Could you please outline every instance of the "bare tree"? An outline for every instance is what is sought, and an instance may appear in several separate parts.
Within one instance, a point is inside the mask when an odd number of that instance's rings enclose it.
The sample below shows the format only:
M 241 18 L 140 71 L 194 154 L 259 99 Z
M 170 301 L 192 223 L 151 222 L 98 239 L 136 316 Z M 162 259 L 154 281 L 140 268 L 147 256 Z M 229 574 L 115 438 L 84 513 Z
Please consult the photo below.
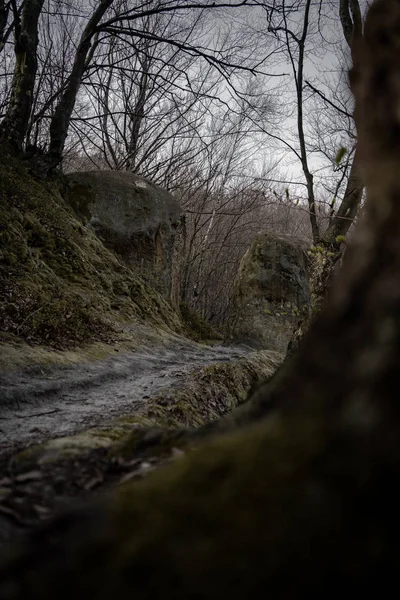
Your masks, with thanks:
M 56 97 L 52 96 L 48 99 L 48 104 L 51 108 L 49 134 L 48 154 L 54 164 L 60 163 L 71 119 L 83 78 L 89 67 L 99 44 L 109 36 L 117 36 L 125 41 L 133 39 L 166 42 L 180 52 L 198 56 L 227 76 L 236 67 L 252 69 L 243 64 L 235 65 L 228 60 L 215 48 L 203 48 L 189 40 L 171 37 L 165 39 L 158 33 L 147 32 L 142 28 L 143 20 L 153 15 L 182 13 L 212 9 L 256 6 L 258 2 L 247 0 L 235 2 L 173 2 L 157 0 L 125 4 L 116 2 L 116 10 L 113 10 L 114 0 L 102 0 L 93 12 L 84 16 L 80 13 L 79 22 L 84 24 L 80 37 L 76 44 L 74 60 L 68 70 L 68 75 L 63 85 L 57 91 Z M 28 124 L 32 106 L 37 67 L 38 23 L 45 0 L 26 0 L 22 5 L 21 16 L 16 2 L 11 3 L 14 15 L 15 65 L 10 97 L 1 128 L 3 138 L 9 139 L 15 147 L 21 148 L 28 129 Z M 9 5 L 4 3 L 2 24 L 9 16 Z
M 286 6 L 283 2 L 281 14 L 268 13 L 269 31 L 285 44 L 285 51 L 291 70 L 295 93 L 296 135 L 298 141 L 290 142 L 286 139 L 282 140 L 285 145 L 299 160 L 306 184 L 308 208 L 314 246 L 310 250 L 310 283 L 313 313 L 319 309 L 330 286 L 336 265 L 341 257 L 344 239 L 357 214 L 363 194 L 363 184 L 360 178 L 358 153 L 356 147 L 351 107 L 344 107 L 335 99 L 336 87 L 331 78 L 328 84 L 321 87 L 305 75 L 306 55 L 315 57 L 314 64 L 318 62 L 324 30 L 324 20 L 335 15 L 339 9 L 342 36 L 351 54 L 353 46 L 362 36 L 362 14 L 358 0 L 341 0 L 340 5 L 329 3 L 296 2 Z M 331 142 L 339 137 L 326 127 L 327 119 L 321 116 L 321 103 L 325 112 L 330 112 L 333 116 L 332 120 L 345 119 L 345 147 L 341 146 L 333 151 Z M 333 191 L 329 201 L 320 197 L 323 188 Z M 296 334 L 297 340 L 301 339 L 306 322 L 302 322 Z M 310 98 L 320 101 L 319 107 L 310 110 Z M 316 132 L 315 121 L 318 121 L 318 145 L 313 138 Z M 340 33 L 336 30 L 328 32 L 328 38 Z M 343 58 L 343 44 L 336 38 L 339 46 Z M 347 145 L 347 157 L 342 158 Z M 343 131 L 343 122 L 337 129 Z M 313 113 L 317 115 L 312 123 Z M 330 152 L 325 151 L 330 145 Z
M 99 44 L 103 36 L 114 35 L 125 37 L 165 42 L 187 54 L 199 56 L 207 63 L 212 65 L 226 75 L 239 65 L 226 61 L 218 51 L 206 49 L 193 45 L 188 41 L 169 37 L 166 39 L 158 34 L 144 31 L 140 24 L 146 17 L 157 14 L 176 13 L 180 11 L 243 7 L 258 4 L 249 0 L 238 2 L 206 2 L 200 3 L 186 2 L 165 2 L 145 3 L 121 12 L 117 11 L 115 15 L 102 21 L 103 17 L 112 4 L 112 0 L 103 0 L 89 20 L 82 34 L 68 83 L 55 110 L 50 126 L 50 144 L 49 153 L 53 160 L 57 161 L 61 160 L 72 113 L 83 76 L 93 57 L 95 49 Z M 253 72 L 252 68 L 241 65 L 242 69 L 247 69 Z M 139 23 L 139 27 L 134 26 Z
M 38 23 L 44 0 L 25 0 L 20 12 L 14 2 L 13 8 L 15 25 L 14 26 L 15 66 L 7 110 L 0 127 L 0 136 L 17 149 L 22 149 L 23 143 L 28 125 L 32 105 L 33 93 L 36 77 L 37 65 Z
M 54 108 L 68 81 L 69 74 L 73 65 L 76 47 L 79 41 L 79 31 L 86 14 L 85 10 L 80 8 L 75 2 L 62 3 L 58 5 L 59 10 L 54 10 L 53 0 L 48 0 L 43 8 L 39 23 L 38 67 L 31 113 L 25 139 L 25 147 L 47 151 L 49 142 L 49 121 L 54 112 Z
M 83 31 L 76 51 L 75 58 L 66 86 L 56 107 L 50 123 L 50 134 L 49 155 L 57 164 L 61 159 L 67 135 L 71 117 L 84 72 L 89 64 L 95 47 L 98 41 L 95 37 L 96 29 L 107 10 L 112 4 L 113 0 L 101 0 L 98 6 L 91 16 Z
M 160 182 L 166 167 L 178 162 L 182 153 L 187 154 L 188 148 L 177 150 L 183 138 L 189 139 L 191 132 L 195 136 L 196 123 L 209 109 L 209 95 L 217 83 L 211 66 L 201 70 L 197 57 L 185 54 L 165 42 L 141 39 L 129 42 L 112 35 L 99 44 L 98 52 L 83 82 L 81 97 L 86 98 L 79 111 L 74 114 L 72 121 L 72 145 L 79 138 L 80 147 L 89 157 L 94 155 L 93 150 L 97 150 L 94 164 L 99 160 L 110 168 L 131 170 L 147 175 Z M 165 38 L 173 33 L 184 38 L 191 37 L 199 26 L 199 15 L 183 20 L 169 15 L 154 15 L 145 19 L 142 28 L 148 32 L 156 31 Z M 199 111 L 200 103 L 204 109 Z
M 18 6 L 16 2 L 13 3 L 12 1 L 0 0 L 0 52 L 3 51 L 8 40 L 13 32 L 15 28 L 15 22 L 16 18 L 20 15 L 22 8 L 22 3 Z

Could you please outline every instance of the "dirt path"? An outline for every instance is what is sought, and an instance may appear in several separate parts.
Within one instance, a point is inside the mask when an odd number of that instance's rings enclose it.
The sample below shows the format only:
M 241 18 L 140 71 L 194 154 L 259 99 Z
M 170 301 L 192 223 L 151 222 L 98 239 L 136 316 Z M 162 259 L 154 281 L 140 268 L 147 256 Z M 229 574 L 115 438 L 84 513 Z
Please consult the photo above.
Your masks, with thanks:
M 31 443 L 71 434 L 105 423 L 116 417 L 134 412 L 151 396 L 174 383 L 197 367 L 216 362 L 222 362 L 240 358 L 248 352 L 245 348 L 221 346 L 206 347 L 192 344 L 174 344 L 167 347 L 120 355 L 101 361 L 61 368 L 50 368 L 36 367 L 22 373 L 0 375 L 0 454 Z

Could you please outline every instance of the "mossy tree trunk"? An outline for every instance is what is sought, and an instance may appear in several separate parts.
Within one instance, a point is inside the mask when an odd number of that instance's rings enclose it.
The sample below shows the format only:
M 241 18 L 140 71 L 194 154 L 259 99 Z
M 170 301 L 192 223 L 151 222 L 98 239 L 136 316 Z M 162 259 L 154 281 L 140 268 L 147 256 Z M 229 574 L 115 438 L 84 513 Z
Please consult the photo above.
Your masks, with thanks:
M 337 212 L 332 216 L 329 226 L 321 236 L 314 226 L 314 215 L 310 212 L 314 244 L 309 253 L 309 268 L 311 305 L 307 318 L 301 320 L 294 332 L 288 350 L 289 354 L 297 349 L 311 321 L 321 308 L 326 297 L 333 280 L 335 269 L 342 256 L 342 244 L 349 229 L 358 213 L 364 189 L 364 183 L 360 173 L 361 168 L 360 161 L 360 151 L 356 148 L 344 195 Z M 346 41 L 353 55 L 353 47 L 362 37 L 362 24 L 361 13 L 358 0 L 340 0 L 339 14 L 343 32 Z M 308 188 L 311 186 L 303 165 L 303 170 L 306 175 Z
M 360 151 L 356 148 L 345 191 L 340 206 L 332 218 L 327 229 L 318 240 L 314 240 L 317 251 L 311 254 L 310 278 L 311 300 L 311 313 L 319 311 L 333 279 L 333 272 L 341 253 L 341 243 L 344 239 L 358 212 L 364 189 L 364 184 L 360 172 Z M 340 0 L 339 13 L 343 33 L 346 41 L 352 53 L 354 44 L 362 38 L 362 19 L 358 0 Z
M 18 150 L 22 149 L 29 121 L 32 105 L 37 66 L 38 26 L 38 22 L 45 0 L 25 0 L 21 15 L 15 12 L 15 65 L 11 88 L 11 93 L 5 116 L 0 126 L 0 136 L 13 147 Z
M 315 251 L 311 253 L 310 283 L 311 299 L 311 313 L 319 311 L 326 295 L 332 283 L 335 268 L 341 257 L 341 246 L 350 227 L 353 223 L 359 209 L 364 189 L 364 185 L 360 174 L 359 151 L 356 149 L 347 184 L 343 199 L 329 226 L 317 244 Z
M 360 176 L 359 151 L 356 149 L 345 193 L 341 204 L 330 225 L 319 241 L 309 252 L 309 260 L 310 310 L 308 316 L 299 322 L 289 346 L 289 352 L 293 352 L 298 346 L 311 321 L 320 310 L 331 286 L 338 263 L 342 257 L 342 248 L 345 237 L 357 214 L 361 201 L 364 189 L 364 184 Z
M 345 237 L 354 220 L 357 215 L 362 198 L 364 188 L 364 184 L 361 175 L 360 154 L 357 148 L 356 148 L 346 187 L 342 201 L 337 211 L 333 217 L 327 229 L 320 240 L 323 244 L 328 246 L 337 242 L 338 238 Z

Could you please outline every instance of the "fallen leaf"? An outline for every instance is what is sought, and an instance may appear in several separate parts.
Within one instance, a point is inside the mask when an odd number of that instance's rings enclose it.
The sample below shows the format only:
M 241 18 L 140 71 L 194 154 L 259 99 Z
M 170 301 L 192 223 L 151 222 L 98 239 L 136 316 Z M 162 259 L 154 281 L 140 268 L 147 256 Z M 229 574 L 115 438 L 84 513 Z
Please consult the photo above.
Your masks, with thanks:
M 104 479 L 103 475 L 99 472 L 96 476 L 93 477 L 84 484 L 83 487 L 86 491 L 89 491 L 101 484 L 104 480 Z
M 51 512 L 49 508 L 39 505 L 35 505 L 37 504 L 33 505 L 33 508 L 40 517 L 43 518 L 47 517 L 50 513 Z
M 19 483 L 38 480 L 43 478 L 43 474 L 41 471 L 37 470 L 33 470 L 28 472 L 19 475 L 15 477 L 15 481 Z

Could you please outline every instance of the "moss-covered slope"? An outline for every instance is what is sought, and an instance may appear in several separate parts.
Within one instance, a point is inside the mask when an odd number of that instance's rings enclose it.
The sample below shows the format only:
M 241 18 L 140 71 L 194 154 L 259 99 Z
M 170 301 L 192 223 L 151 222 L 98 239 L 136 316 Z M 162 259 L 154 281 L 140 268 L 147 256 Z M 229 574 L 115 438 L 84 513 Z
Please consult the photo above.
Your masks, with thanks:
M 76 219 L 72 210 L 63 199 L 63 179 L 38 181 L 29 173 L 29 165 L 3 154 L 0 159 L 0 331 L 34 343 L 40 343 L 61 348 L 100 339 L 107 341 L 116 337 L 126 323 L 145 322 L 154 326 L 180 331 L 181 326 L 178 317 L 163 298 L 143 282 L 139 275 L 123 263 L 87 228 Z

